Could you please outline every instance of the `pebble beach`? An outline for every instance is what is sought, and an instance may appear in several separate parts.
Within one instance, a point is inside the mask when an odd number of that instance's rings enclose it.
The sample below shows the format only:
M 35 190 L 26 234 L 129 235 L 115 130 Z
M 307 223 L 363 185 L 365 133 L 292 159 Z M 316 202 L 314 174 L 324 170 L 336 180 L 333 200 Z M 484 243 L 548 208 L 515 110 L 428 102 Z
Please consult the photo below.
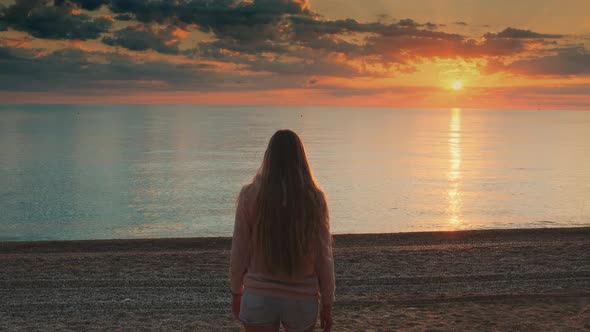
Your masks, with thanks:
M 561 228 L 379 234 L 335 235 L 336 301 L 333 311 L 336 331 L 586 331 L 590 329 L 590 228 Z M 146 330 L 240 331 L 240 324 L 231 318 L 228 273 L 230 238 L 178 238 L 174 239 L 157 239 L 21 242 L 0 242 L 0 330 L 18 331 L 79 330 Z

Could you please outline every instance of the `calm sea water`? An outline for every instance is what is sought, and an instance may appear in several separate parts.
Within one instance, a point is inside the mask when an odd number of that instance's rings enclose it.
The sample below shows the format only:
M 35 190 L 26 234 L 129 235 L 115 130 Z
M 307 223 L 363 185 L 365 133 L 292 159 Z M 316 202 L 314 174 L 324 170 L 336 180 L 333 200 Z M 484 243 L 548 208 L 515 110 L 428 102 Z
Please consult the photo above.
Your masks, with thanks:
M 20 106 L 0 105 L 0 240 L 25 240 L 221 236 L 232 235 L 234 201 L 241 186 L 251 180 L 260 163 L 269 138 L 278 128 L 292 128 L 303 137 L 314 173 L 330 199 L 332 228 L 335 233 L 363 233 L 494 228 L 563 227 L 590 225 L 590 111 L 502 111 L 492 110 L 349 108 L 156 106 L 68 106 L 58 105 Z

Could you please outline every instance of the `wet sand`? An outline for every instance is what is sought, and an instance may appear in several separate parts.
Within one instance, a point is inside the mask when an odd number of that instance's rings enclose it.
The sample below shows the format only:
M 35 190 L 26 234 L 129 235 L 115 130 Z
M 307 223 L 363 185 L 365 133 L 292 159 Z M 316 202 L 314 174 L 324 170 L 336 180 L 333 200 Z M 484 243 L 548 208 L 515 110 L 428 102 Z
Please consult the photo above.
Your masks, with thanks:
M 567 228 L 562 229 L 502 230 L 355 235 L 335 235 L 335 254 L 337 286 L 337 302 L 334 307 L 335 331 L 590 331 L 590 228 Z M 227 275 L 230 238 L 191 238 L 184 239 L 116 240 L 45 242 L 0 242 L 0 330 L 159 330 L 240 331 L 239 324 L 231 319 Z

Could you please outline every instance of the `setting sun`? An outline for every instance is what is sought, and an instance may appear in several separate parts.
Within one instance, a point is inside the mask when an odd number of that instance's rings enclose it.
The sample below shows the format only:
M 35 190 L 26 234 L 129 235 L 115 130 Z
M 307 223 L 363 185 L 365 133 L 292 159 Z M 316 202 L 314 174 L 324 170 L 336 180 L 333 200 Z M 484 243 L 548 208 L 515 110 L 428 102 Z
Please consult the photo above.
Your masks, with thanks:
M 452 89 L 455 90 L 461 90 L 463 87 L 463 82 L 460 80 L 454 80 L 451 85 Z

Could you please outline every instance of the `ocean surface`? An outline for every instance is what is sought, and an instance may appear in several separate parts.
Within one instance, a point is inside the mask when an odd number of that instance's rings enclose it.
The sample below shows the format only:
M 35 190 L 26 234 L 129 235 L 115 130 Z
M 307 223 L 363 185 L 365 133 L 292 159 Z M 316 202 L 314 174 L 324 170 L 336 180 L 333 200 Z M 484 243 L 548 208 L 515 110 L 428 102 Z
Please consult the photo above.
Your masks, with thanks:
M 235 198 L 242 185 L 250 181 L 260 164 L 269 138 L 279 128 L 291 128 L 303 138 L 314 174 L 329 197 L 333 233 L 368 233 L 503 228 L 590 226 L 590 111 L 530 111 L 508 110 L 281 107 L 55 105 L 1 105 L 0 110 L 0 241 L 215 236 L 230 236 L 233 228 Z

